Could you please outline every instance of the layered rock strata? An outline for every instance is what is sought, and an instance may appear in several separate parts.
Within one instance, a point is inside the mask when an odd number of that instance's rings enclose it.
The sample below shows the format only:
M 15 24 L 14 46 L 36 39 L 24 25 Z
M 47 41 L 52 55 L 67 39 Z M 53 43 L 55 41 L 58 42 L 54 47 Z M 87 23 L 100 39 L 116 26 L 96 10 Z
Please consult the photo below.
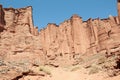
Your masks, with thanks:
M 81 56 L 94 54 L 103 53 L 110 54 L 116 50 L 116 48 L 119 48 L 120 44 L 120 24 L 119 26 L 120 16 L 119 18 L 120 13 L 119 11 L 120 9 L 119 0 L 118 1 L 118 16 L 111 16 L 110 14 L 109 18 L 105 19 L 101 19 L 97 18 L 98 19 L 91 19 L 91 18 L 86 21 L 83 21 L 82 18 L 77 15 L 73 15 L 70 19 L 65 21 L 59 25 L 53 24 L 48 24 L 46 28 L 39 31 L 38 33 L 38 28 L 33 26 L 32 13 L 32 7 L 29 6 L 29 7 L 17 9 L 11 8 L 2 8 L 2 6 L 0 6 L 0 51 L 1 59 L 4 59 L 10 61 L 21 61 L 21 60 L 29 62 L 33 64 L 35 63 L 42 64 L 49 64 L 55 66 L 59 66 L 72 65 L 79 64 L 81 60 Z

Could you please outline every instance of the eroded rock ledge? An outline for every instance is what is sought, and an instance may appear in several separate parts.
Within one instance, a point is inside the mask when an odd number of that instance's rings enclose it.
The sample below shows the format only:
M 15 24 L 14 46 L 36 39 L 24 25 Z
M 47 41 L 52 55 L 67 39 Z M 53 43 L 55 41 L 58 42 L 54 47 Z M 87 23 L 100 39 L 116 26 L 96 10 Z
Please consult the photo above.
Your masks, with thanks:
M 82 18 L 77 15 L 73 15 L 70 19 L 65 21 L 59 25 L 53 24 L 48 24 L 46 28 L 39 31 L 38 33 L 38 28 L 33 26 L 32 11 L 32 7 L 30 6 L 23 8 L 16 9 L 12 8 L 2 8 L 2 5 L 0 5 L 0 51 L 1 59 L 5 58 L 3 59 L 10 61 L 20 61 L 22 60 L 28 62 L 42 64 L 48 64 L 56 66 L 74 65 L 79 63 L 81 60 L 81 56 L 94 54 L 103 53 L 110 54 L 115 51 L 120 47 L 120 27 L 119 22 L 120 24 L 119 17 L 119 5 L 120 3 L 118 1 L 118 16 L 109 16 L 109 18 L 105 19 L 98 19 L 100 18 L 95 19 L 91 19 L 91 18 L 86 21 L 83 21 Z

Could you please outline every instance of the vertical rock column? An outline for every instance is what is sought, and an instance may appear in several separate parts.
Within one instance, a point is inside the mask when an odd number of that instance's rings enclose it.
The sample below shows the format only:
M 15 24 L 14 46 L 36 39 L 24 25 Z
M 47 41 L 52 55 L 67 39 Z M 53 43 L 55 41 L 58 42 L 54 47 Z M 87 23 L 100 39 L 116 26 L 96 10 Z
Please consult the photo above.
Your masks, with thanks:
M 34 26 L 33 21 L 32 17 L 33 19 L 32 14 L 32 7 L 31 6 L 27 7 L 27 11 L 29 16 L 29 18 L 30 30 L 31 34 L 34 34 L 34 27 L 33 24 Z
M 80 40 L 81 42 L 80 38 L 80 34 L 81 36 L 80 31 L 80 27 L 82 27 L 81 22 L 82 24 L 82 22 L 81 18 L 77 15 L 73 15 L 71 18 L 72 26 L 72 35 L 73 39 L 74 49 L 75 53 L 77 54 L 81 53 L 81 49 L 80 45 L 81 47 L 81 43 Z
M 38 31 L 38 27 L 34 27 L 34 35 L 37 36 L 38 36 L 39 32 Z
M 0 7 L 0 31 L 1 33 L 4 29 L 5 22 L 4 17 L 4 12 L 1 4 Z
M 88 46 L 89 41 L 87 36 L 85 35 L 88 34 L 84 31 L 86 31 L 86 29 L 83 24 L 82 18 L 78 17 L 80 16 L 74 15 L 73 15 L 71 19 L 72 23 L 72 33 L 73 39 L 74 49 L 76 54 L 86 53 L 86 51 L 89 45 Z
M 97 49 L 98 43 L 99 42 L 98 39 L 98 28 L 97 30 L 98 24 L 98 20 L 96 19 L 97 20 L 93 20 L 90 18 L 87 22 L 87 24 L 90 30 L 90 34 L 89 32 L 90 36 L 89 38 L 90 42 L 90 48 L 89 52 L 93 54 L 97 53 Z
M 120 23 L 120 0 L 117 0 L 117 4 L 118 12 L 118 17 Z
M 5 17 L 6 24 L 5 28 L 8 30 L 6 31 L 15 32 L 15 22 L 14 24 L 15 18 L 15 9 L 11 8 L 4 8 L 5 15 L 4 19 Z

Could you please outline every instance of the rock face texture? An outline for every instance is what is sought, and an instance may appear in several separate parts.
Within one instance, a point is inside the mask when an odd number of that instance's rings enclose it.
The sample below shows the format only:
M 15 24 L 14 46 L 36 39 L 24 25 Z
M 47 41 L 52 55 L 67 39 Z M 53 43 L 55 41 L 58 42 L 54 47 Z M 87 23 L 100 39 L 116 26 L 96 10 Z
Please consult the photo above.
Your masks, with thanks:
M 82 55 L 86 55 L 95 54 L 99 53 L 103 51 L 109 54 L 113 48 L 114 51 L 114 48 L 119 47 L 120 41 L 119 41 L 120 39 L 119 34 L 120 30 L 118 22 L 115 20 L 118 20 L 118 17 L 109 16 L 109 18 L 107 19 L 102 19 L 104 20 L 98 19 L 88 19 L 87 21 L 83 21 L 81 20 L 83 19 L 76 15 L 73 15 L 70 20 L 68 20 L 60 24 L 59 27 L 56 25 L 52 24 L 48 24 L 47 28 L 40 31 L 39 35 L 41 36 L 41 44 L 44 52 L 48 58 L 46 59 L 52 60 L 52 59 L 56 61 L 60 58 L 60 61 L 66 61 L 63 59 L 67 59 L 67 57 L 70 63 L 72 59 L 73 60 L 79 60 L 75 58 L 79 58 Z
M 120 19 L 120 14 L 119 16 L 120 12 L 120 0 L 117 0 L 117 1 L 118 13 L 119 21 Z
M 4 28 L 5 23 L 4 16 L 4 12 L 1 4 L 0 7 L 0 32 L 2 32 Z
M 118 0 L 118 16 L 111 16 L 110 14 L 109 18 L 105 19 L 98 19 L 100 18 L 95 19 L 91 19 L 91 18 L 86 21 L 83 21 L 82 18 L 77 15 L 73 15 L 70 19 L 65 21 L 59 25 L 53 24 L 48 24 L 46 28 L 39 31 L 38 33 L 38 28 L 33 26 L 32 13 L 32 7 L 29 6 L 29 7 L 17 9 L 11 8 L 2 8 L 1 4 L 0 6 L 0 53 L 1 59 L 4 59 L 10 61 L 23 61 L 29 62 L 33 64 L 35 63 L 42 64 L 46 64 L 56 66 L 74 65 L 79 63 L 81 60 L 81 56 L 101 53 L 105 53 L 108 55 L 117 50 L 115 49 L 120 47 L 120 24 L 119 26 L 120 20 L 120 1 Z
M 21 32 L 22 31 L 26 33 L 30 33 L 34 35 L 38 35 L 36 34 L 37 32 L 36 33 L 37 29 L 33 26 L 32 13 L 32 8 L 33 7 L 29 6 L 25 8 L 16 9 L 10 8 L 4 8 L 5 17 L 4 18 L 6 22 L 6 26 L 5 27 L 8 31 L 13 32 L 17 31 L 15 32 Z

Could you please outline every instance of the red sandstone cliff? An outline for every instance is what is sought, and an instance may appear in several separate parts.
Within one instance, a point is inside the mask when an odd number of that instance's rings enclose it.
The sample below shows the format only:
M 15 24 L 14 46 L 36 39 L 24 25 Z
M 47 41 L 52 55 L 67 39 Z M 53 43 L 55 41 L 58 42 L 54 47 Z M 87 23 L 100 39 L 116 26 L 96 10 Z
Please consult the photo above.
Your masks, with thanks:
M 75 56 L 94 54 L 95 54 L 99 53 L 103 51 L 103 52 L 107 52 L 108 54 L 117 47 L 119 47 L 120 41 L 119 42 L 120 36 L 119 38 L 120 27 L 117 20 L 119 19 L 116 17 L 111 16 L 107 19 L 99 20 L 101 19 L 90 19 L 86 21 L 82 21 L 82 20 L 83 19 L 76 15 L 73 15 L 70 19 L 62 23 L 58 26 L 53 24 L 48 24 L 48 25 L 44 30 L 40 30 L 42 31 L 38 34 L 42 37 L 39 38 L 42 40 L 40 43 L 42 45 L 44 53 L 45 53 L 48 58 L 46 59 L 50 59 L 54 57 L 54 58 L 56 62 L 59 58 L 60 56 L 60 60 L 59 61 L 63 61 L 68 58 L 69 61 L 74 60 Z M 62 60 L 61 59 L 62 57 Z
M 86 21 L 83 21 L 82 18 L 77 15 L 73 15 L 70 19 L 65 21 L 59 25 L 53 24 L 48 24 L 47 27 L 39 32 L 37 27 L 34 27 L 32 19 L 32 7 L 20 8 L 21 9 L 6 8 L 2 8 L 2 6 L 0 6 L 0 48 L 1 52 L 0 53 L 1 55 L 5 53 L 6 53 L 7 57 L 4 57 L 10 59 L 11 57 L 14 61 L 14 57 L 15 58 L 22 60 L 21 55 L 22 53 L 24 56 L 24 58 L 26 54 L 33 55 L 37 55 L 37 56 L 43 64 L 60 65 L 65 65 L 78 64 L 80 56 L 85 55 L 97 54 L 102 52 L 105 53 L 109 54 L 119 47 L 120 43 L 120 33 L 119 16 L 113 17 L 115 16 L 109 16 L 109 18 L 105 19 L 98 19 L 100 18 L 95 19 L 91 19 L 91 18 Z M 119 0 L 118 3 L 118 14 L 120 14 L 119 11 Z M 29 56 L 30 59 L 34 56 Z M 15 56 L 13 56 L 13 54 L 18 54 Z
M 83 21 L 82 18 L 77 15 L 74 15 L 69 19 L 63 22 L 59 25 L 49 23 L 46 27 L 47 28 L 41 29 L 38 33 L 38 28 L 34 26 L 32 18 L 32 7 L 28 7 L 16 9 L 12 8 L 3 8 L 1 4 L 0 7 L 0 80 L 5 80 L 3 79 L 10 80 L 25 80 L 31 76 L 35 78 L 41 79 L 41 76 L 45 76 L 46 74 L 41 73 L 33 69 L 42 65 L 51 65 L 56 67 L 60 66 L 64 66 L 64 67 L 72 65 L 80 64 L 85 69 L 89 71 L 87 68 L 92 68 L 96 70 L 96 66 L 99 70 L 104 69 L 101 71 L 106 72 L 105 70 L 110 71 L 112 71 L 112 76 L 120 74 L 120 21 L 120 0 L 118 0 L 118 16 L 111 16 L 111 15 L 106 19 L 91 19 L 91 18 L 86 21 Z M 52 79 L 47 79 L 49 80 L 53 79 L 50 75 L 50 77 Z M 52 70 L 54 74 L 54 72 L 56 70 Z M 86 71 L 85 74 L 86 76 Z M 49 74 L 51 73 L 46 73 Z

